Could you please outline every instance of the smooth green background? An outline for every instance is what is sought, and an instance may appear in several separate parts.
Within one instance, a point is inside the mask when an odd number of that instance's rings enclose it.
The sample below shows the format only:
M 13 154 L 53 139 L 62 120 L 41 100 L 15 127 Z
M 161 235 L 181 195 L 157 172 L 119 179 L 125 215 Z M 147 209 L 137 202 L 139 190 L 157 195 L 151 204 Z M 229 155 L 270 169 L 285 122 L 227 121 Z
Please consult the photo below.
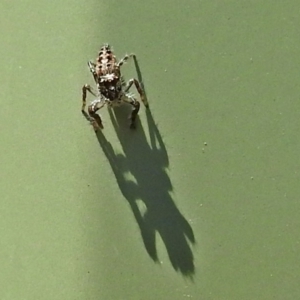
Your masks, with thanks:
M 135 299 L 167 299 L 242 300 L 300 299 L 299 236 L 299 128 L 300 70 L 299 1 L 252 0 L 127 1 L 66 0 L 62 1 L 2 0 L 0 4 L 1 45 L 0 50 L 1 147 L 0 216 L 0 300 Z M 137 74 L 133 61 L 122 68 L 126 78 L 142 76 L 151 108 L 150 114 L 142 107 L 137 132 L 130 132 L 122 117 L 127 112 L 117 111 L 117 121 L 104 109 L 100 112 L 104 120 L 104 136 L 96 136 L 80 113 L 82 84 L 93 82 L 85 62 L 94 57 L 104 41 L 112 44 L 118 57 L 135 51 L 141 74 Z

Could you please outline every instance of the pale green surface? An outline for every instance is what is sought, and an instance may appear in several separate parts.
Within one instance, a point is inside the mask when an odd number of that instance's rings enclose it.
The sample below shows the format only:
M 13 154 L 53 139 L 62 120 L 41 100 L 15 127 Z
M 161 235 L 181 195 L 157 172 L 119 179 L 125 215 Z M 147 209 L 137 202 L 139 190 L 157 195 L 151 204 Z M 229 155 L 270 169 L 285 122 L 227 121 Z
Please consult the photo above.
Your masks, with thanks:
M 0 49 L 1 77 L 1 137 L 1 181 L 0 300 L 97 299 L 167 299 L 242 300 L 300 299 L 299 238 L 299 106 L 300 90 L 299 83 L 300 55 L 298 1 L 198 1 L 102 1 L 10 1 L 0 3 L 1 45 Z M 120 142 L 106 109 L 101 112 L 105 123 L 104 133 L 114 150 L 100 138 L 103 150 L 92 130 L 80 114 L 80 89 L 83 84 L 92 81 L 85 62 L 94 58 L 102 42 L 111 42 L 119 58 L 128 51 L 137 53 L 155 124 L 150 122 L 150 132 L 159 130 L 166 149 L 151 147 L 146 114 L 143 106 L 140 113 L 142 124 L 135 133 L 123 128 Z M 145 204 L 149 209 L 145 216 L 148 225 L 157 226 L 156 246 L 159 263 L 154 263 L 146 251 L 137 221 L 138 211 L 145 213 Z M 184 230 L 189 233 L 189 222 L 197 243 L 193 244 L 183 237 Z M 127 78 L 136 75 L 133 62 L 123 68 Z M 195 268 L 194 276 L 184 276 L 192 271 L 193 263 Z M 177 271 L 172 266 L 166 248 L 170 250 L 170 256 Z

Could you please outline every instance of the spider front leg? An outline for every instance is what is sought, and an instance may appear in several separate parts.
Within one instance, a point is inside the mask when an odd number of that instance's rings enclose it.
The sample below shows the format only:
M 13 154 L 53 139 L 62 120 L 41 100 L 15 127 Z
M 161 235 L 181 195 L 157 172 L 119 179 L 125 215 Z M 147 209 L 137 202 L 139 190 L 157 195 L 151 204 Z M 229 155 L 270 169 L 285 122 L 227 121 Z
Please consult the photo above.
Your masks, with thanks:
M 93 62 L 89 61 L 88 60 L 88 64 L 90 71 L 92 74 L 94 78 L 95 82 L 97 82 L 97 76 L 96 69 L 95 71 L 96 66 Z
M 133 110 L 132 110 L 130 118 L 131 122 L 130 127 L 131 129 L 135 129 L 136 127 L 136 123 L 135 125 L 136 118 L 140 108 L 140 104 L 132 95 L 128 94 L 126 94 L 123 99 L 124 102 L 128 103 L 133 106 Z
M 92 89 L 90 85 L 86 84 L 82 87 L 82 106 L 81 110 L 83 114 L 85 111 L 86 103 L 87 91 L 96 97 L 97 97 L 97 96 L 93 90 Z
M 104 128 L 102 122 L 101 118 L 99 114 L 97 114 L 97 111 L 102 108 L 105 104 L 105 103 L 106 102 L 101 99 L 97 99 L 93 101 L 92 101 L 90 105 L 88 106 L 88 110 L 90 121 L 91 125 L 92 124 L 95 131 L 95 132 L 98 131 L 99 128 L 102 129 Z
M 134 78 L 133 78 L 129 80 L 125 88 L 125 93 L 128 92 L 132 85 L 134 84 L 140 96 L 141 100 L 144 104 L 146 108 L 149 108 L 149 106 L 148 102 L 146 98 L 146 96 L 142 88 L 141 87 L 140 83 Z
M 97 131 L 100 126 L 101 130 L 103 128 L 102 121 L 100 117 L 96 112 L 101 108 L 106 104 L 102 101 L 97 99 L 92 102 L 88 107 L 88 115 L 85 110 L 86 104 L 87 91 L 89 92 L 96 97 L 98 97 L 97 96 L 92 89 L 88 84 L 87 84 L 83 86 L 82 91 L 82 106 L 81 111 L 84 116 L 93 126 L 95 131 Z

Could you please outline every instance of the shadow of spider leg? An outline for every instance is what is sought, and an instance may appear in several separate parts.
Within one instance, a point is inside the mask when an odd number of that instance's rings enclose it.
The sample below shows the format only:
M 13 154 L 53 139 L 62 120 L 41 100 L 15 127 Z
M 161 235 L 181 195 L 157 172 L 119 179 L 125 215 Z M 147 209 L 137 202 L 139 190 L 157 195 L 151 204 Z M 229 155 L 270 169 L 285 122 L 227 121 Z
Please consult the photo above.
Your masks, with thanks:
M 135 97 L 127 93 L 124 97 L 123 100 L 124 102 L 129 104 L 133 106 L 133 110 L 132 110 L 130 118 L 131 122 L 130 127 L 131 129 L 135 129 L 136 127 L 135 120 L 136 122 L 136 117 L 138 113 L 140 108 L 140 104 L 138 100 L 134 98 Z
M 91 103 L 88 107 L 88 115 L 85 110 L 86 104 L 87 91 L 89 92 L 96 97 L 98 97 L 97 96 L 92 89 L 88 84 L 87 84 L 83 86 L 82 91 L 82 106 L 81 111 L 85 118 L 92 124 L 95 131 L 96 131 L 100 128 L 103 129 L 103 126 L 101 118 L 96 112 L 100 109 L 105 105 L 104 101 L 100 99 L 96 99 L 93 101 Z
M 147 109 L 149 106 L 148 102 L 146 98 L 146 96 L 139 82 L 135 78 L 131 78 L 126 85 L 125 90 L 125 92 L 128 92 L 132 85 L 134 84 L 140 96 L 141 100 Z

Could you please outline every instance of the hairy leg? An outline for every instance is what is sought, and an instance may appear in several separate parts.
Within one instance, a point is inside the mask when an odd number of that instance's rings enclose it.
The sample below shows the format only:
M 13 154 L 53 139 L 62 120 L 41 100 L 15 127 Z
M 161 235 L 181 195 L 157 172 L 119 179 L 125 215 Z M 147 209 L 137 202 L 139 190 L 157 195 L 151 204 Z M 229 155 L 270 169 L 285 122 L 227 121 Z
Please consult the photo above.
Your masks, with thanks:
M 141 87 L 140 83 L 134 78 L 133 78 L 129 80 L 125 88 L 125 92 L 128 92 L 132 85 L 134 84 L 140 96 L 141 100 L 147 108 L 149 107 L 148 102 L 146 98 L 145 94 L 142 88 Z

